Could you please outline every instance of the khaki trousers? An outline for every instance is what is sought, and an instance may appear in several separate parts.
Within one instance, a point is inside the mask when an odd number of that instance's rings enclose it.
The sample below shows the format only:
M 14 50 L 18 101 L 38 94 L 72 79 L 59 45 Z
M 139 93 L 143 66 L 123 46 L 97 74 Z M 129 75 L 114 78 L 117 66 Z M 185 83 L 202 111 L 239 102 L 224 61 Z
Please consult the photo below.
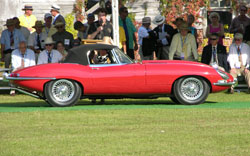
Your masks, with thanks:
M 237 78 L 238 75 L 243 75 L 245 78 L 245 80 L 248 86 L 249 89 L 250 87 L 250 70 L 249 72 L 245 74 L 244 69 L 245 68 L 239 68 L 241 69 L 236 69 L 236 73 L 230 72 L 231 75 L 235 78 Z

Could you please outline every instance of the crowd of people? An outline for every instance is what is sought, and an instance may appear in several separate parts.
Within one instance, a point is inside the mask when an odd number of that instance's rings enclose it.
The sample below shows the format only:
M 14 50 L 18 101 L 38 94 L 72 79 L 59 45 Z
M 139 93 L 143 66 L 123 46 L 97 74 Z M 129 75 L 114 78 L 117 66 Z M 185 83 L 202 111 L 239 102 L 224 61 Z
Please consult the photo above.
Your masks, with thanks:
M 58 62 L 64 59 L 71 48 L 78 45 L 82 39 L 93 39 L 102 40 L 108 37 L 110 43 L 112 43 L 113 31 L 112 22 L 107 19 L 107 12 L 104 8 L 100 8 L 98 12 L 98 19 L 95 21 L 95 15 L 91 13 L 87 15 L 87 23 L 83 23 L 77 20 L 74 24 L 74 29 L 78 31 L 78 39 L 74 39 L 73 35 L 65 29 L 65 19 L 60 13 L 60 6 L 53 4 L 49 13 L 44 14 L 44 21 L 37 20 L 35 16 L 32 14 L 33 8 L 30 4 L 23 7 L 24 15 L 7 20 L 5 25 L 7 28 L 1 33 L 1 61 L 5 62 L 5 69 L 11 67 L 15 70 L 30 66 L 37 64 L 52 63 Z M 197 31 L 193 24 L 196 18 L 191 14 L 187 16 L 187 21 L 180 17 L 176 18 L 175 23 L 175 28 L 168 24 L 164 16 L 158 14 L 152 21 L 150 17 L 143 17 L 141 26 L 137 31 L 132 21 L 128 16 L 128 9 L 122 6 L 119 10 L 119 30 L 120 42 L 119 46 L 131 59 L 135 59 L 135 51 L 139 50 L 140 60 L 147 60 L 157 59 L 162 60 L 178 60 L 199 61 L 199 56 L 197 50 Z M 220 20 L 219 14 L 215 12 L 210 13 L 209 19 L 212 23 L 207 26 L 206 35 L 209 38 L 208 45 L 203 48 L 201 62 L 210 65 L 215 68 L 229 72 L 235 78 L 240 75 L 244 76 L 249 88 L 250 88 L 250 71 L 249 73 L 250 50 L 249 46 L 250 40 L 250 18 L 246 16 L 248 8 L 243 5 L 240 8 L 240 15 L 234 18 L 230 27 L 230 32 L 235 34 L 233 43 L 230 46 L 228 53 L 223 45 L 224 27 Z M 156 27 L 152 28 L 150 23 L 154 23 Z M 233 93 L 234 89 L 232 85 L 230 92 Z

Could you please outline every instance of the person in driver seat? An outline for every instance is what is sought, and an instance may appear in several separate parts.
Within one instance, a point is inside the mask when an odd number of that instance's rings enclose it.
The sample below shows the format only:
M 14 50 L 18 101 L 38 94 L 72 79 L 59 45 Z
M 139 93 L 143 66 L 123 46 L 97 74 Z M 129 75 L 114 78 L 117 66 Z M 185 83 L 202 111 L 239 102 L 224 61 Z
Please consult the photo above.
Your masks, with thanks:
M 109 57 L 108 52 L 105 50 L 98 50 L 98 56 L 96 58 L 98 62 L 98 64 L 110 64 L 111 62 L 110 58 Z

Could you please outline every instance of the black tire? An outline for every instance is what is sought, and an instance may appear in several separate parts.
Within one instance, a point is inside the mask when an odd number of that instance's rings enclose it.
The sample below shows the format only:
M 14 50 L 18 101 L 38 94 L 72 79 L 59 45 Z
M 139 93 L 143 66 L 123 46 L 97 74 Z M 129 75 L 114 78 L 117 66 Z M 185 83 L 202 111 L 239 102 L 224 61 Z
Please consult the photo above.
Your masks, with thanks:
M 206 81 L 204 79 L 196 77 L 184 77 L 178 80 L 174 84 L 173 90 L 174 96 L 181 104 L 190 105 L 200 104 L 204 102 L 208 96 L 208 95 L 210 92 L 210 88 Z
M 169 97 L 174 103 L 179 104 L 181 103 L 173 96 L 171 97 Z
M 44 93 L 47 100 L 49 104 L 55 107 L 61 107 L 72 106 L 76 104 L 79 99 L 80 99 L 82 90 L 81 88 L 76 82 L 64 79 L 60 79 L 60 80 L 51 81 L 45 85 Z

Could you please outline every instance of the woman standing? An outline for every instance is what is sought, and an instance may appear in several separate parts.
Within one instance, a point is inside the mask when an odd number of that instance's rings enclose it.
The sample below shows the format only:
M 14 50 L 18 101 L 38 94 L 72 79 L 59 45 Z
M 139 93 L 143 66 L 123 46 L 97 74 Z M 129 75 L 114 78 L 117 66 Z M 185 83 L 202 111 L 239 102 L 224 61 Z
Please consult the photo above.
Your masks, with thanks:
M 214 12 L 212 12 L 209 16 L 209 18 L 211 22 L 212 23 L 208 25 L 206 32 L 206 35 L 209 39 L 211 36 L 212 33 L 217 33 L 219 37 L 219 41 L 218 43 L 222 45 L 223 45 L 223 43 L 224 29 L 223 24 L 219 23 L 220 19 L 220 17 L 218 13 Z M 208 43 L 211 44 L 210 42 L 210 38 L 209 40 Z

